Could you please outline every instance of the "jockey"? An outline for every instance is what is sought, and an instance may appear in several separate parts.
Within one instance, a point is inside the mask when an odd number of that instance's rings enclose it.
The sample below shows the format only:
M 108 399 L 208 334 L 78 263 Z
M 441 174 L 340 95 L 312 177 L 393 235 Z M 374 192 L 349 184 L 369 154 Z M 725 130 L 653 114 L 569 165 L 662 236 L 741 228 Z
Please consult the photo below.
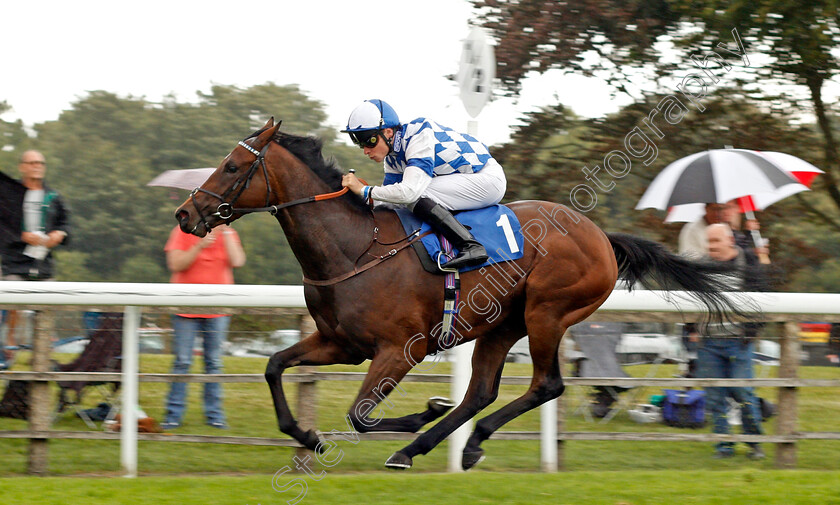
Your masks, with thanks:
M 486 250 L 461 223 L 456 220 L 451 211 L 478 209 L 499 203 L 505 193 L 506 181 L 502 167 L 490 154 L 486 146 L 470 135 L 462 134 L 424 118 L 419 118 L 402 125 L 393 107 L 381 100 L 373 99 L 364 102 L 352 111 L 346 129 L 341 131 L 349 134 L 352 141 L 372 160 L 384 163 L 385 176 L 382 186 L 365 186 L 352 174 L 343 175 L 342 185 L 368 201 L 373 200 L 405 205 L 416 215 L 439 231 L 460 252 L 457 256 L 442 266 L 453 269 L 482 264 L 488 259 Z

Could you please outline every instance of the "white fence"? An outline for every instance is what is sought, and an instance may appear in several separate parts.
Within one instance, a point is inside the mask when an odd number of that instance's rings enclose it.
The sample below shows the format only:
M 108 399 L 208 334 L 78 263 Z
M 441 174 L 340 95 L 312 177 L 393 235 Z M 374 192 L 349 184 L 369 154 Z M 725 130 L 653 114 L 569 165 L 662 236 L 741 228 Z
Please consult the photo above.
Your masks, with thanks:
M 27 282 L 2 282 L 0 286 L 0 308 L 89 307 L 124 307 L 122 375 L 118 377 L 99 378 L 105 380 L 122 380 L 122 405 L 136 405 L 138 392 L 138 353 L 137 331 L 142 307 L 280 308 L 306 312 L 302 286 L 211 285 Z M 762 440 L 781 444 L 776 461 L 782 466 L 790 466 L 789 461 L 795 459 L 795 387 L 806 386 L 840 386 L 840 381 L 805 381 L 796 378 L 798 342 L 789 330 L 782 344 L 782 364 L 779 379 L 755 379 L 748 381 L 691 379 L 566 379 L 567 384 L 596 385 L 692 385 L 696 386 L 744 383 L 778 386 L 780 390 L 780 434 Z M 616 290 L 597 313 L 597 320 L 676 321 L 684 315 L 699 312 L 702 308 L 683 294 L 646 291 L 629 292 Z M 765 321 L 788 322 L 808 320 L 840 321 L 840 294 L 751 293 Z M 541 457 L 543 470 L 556 471 L 558 464 L 558 440 L 637 439 L 641 438 L 608 436 L 604 434 L 559 433 L 556 401 L 541 407 Z M 137 475 L 137 422 L 135 409 L 123 409 L 121 436 L 121 460 L 127 476 Z M 33 372 L 0 372 L 0 377 L 19 378 L 40 381 L 55 380 L 59 374 L 47 372 L 45 367 L 39 370 L 33 358 Z M 47 442 L 49 426 L 30 423 L 30 431 L 19 436 Z M 450 470 L 460 466 L 460 448 L 454 443 L 455 448 L 450 453 Z M 465 377 L 456 377 L 453 382 L 458 385 L 453 398 L 463 394 Z M 61 379 L 84 378 L 84 373 L 63 373 Z M 838 439 L 840 434 L 829 433 L 822 436 L 798 437 Z M 467 374 L 470 368 L 456 365 L 455 369 Z M 664 436 L 664 440 L 686 439 Z M 741 440 L 737 434 L 726 439 Z

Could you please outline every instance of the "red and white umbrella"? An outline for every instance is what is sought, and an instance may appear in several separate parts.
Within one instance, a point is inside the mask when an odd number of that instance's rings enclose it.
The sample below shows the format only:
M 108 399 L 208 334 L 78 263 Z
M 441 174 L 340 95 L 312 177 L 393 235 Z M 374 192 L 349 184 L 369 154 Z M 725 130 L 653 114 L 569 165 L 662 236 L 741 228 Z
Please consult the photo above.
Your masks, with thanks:
M 755 211 L 762 210 L 779 201 L 800 192 L 808 191 L 815 177 L 824 172 L 813 165 L 797 157 L 785 153 L 775 152 L 756 152 L 760 155 L 776 165 L 781 167 L 798 181 L 784 185 L 772 191 L 762 192 L 744 196 L 738 198 L 739 205 L 743 213 L 751 214 Z M 670 207 L 665 221 L 666 223 L 679 222 L 693 222 L 698 220 L 705 214 L 705 203 L 691 203 Z
M 723 203 L 742 196 L 772 192 L 790 184 L 796 184 L 797 180 L 781 167 L 756 151 L 730 148 L 704 151 L 676 160 L 663 169 L 651 183 L 636 206 L 636 209 L 655 208 L 665 210 L 673 206 L 694 203 Z

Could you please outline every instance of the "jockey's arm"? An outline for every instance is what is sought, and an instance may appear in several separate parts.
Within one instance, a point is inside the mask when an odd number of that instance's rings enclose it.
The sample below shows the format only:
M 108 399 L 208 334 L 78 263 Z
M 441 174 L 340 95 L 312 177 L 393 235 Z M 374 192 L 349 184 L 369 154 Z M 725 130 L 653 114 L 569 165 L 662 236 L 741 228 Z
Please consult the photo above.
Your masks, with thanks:
M 402 173 L 390 172 L 386 171 L 381 186 L 385 186 L 401 182 L 403 175 Z
M 434 167 L 435 145 L 436 141 L 431 129 L 426 129 L 413 136 L 407 145 L 405 152 L 406 166 L 401 181 L 386 185 L 372 188 L 366 195 L 375 200 L 398 204 L 412 204 L 420 198 L 432 180 Z
M 374 200 L 398 204 L 409 204 L 414 202 L 420 198 L 432 181 L 432 177 L 422 169 L 416 166 L 410 164 L 406 168 L 401 182 L 398 182 L 383 186 L 375 186 L 370 189 L 368 196 Z

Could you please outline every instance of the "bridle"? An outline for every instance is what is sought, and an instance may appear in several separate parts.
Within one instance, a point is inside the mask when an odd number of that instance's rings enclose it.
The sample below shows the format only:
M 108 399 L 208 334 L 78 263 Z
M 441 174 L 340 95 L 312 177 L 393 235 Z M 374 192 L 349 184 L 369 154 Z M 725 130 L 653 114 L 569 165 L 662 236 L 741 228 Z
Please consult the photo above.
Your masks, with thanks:
M 202 188 L 195 188 L 190 195 L 190 199 L 200 218 L 199 222 L 204 224 L 206 230 L 210 229 L 205 216 L 201 211 L 195 199 L 197 193 L 205 193 L 221 201 L 215 212 L 206 217 L 217 216 L 229 223 L 234 214 L 245 214 L 259 212 L 268 212 L 275 216 L 279 210 L 296 205 L 335 198 L 343 195 L 349 191 L 347 187 L 335 192 L 311 196 L 276 205 L 269 205 L 272 193 L 265 156 L 271 140 L 260 151 L 249 145 L 244 140 L 237 143 L 256 156 L 247 173 L 241 177 L 227 190 L 221 195 Z M 383 243 L 379 241 L 378 235 L 379 231 L 378 227 L 374 226 L 372 239 L 365 250 L 357 259 L 352 270 L 344 274 L 325 280 L 313 280 L 303 277 L 304 283 L 316 286 L 329 286 L 353 277 L 393 257 L 399 252 L 409 247 L 419 240 L 434 232 L 430 231 L 423 234 L 419 233 L 419 229 L 397 241 L 392 243 Z M 257 208 L 235 208 L 234 204 L 249 185 L 258 168 L 262 168 L 267 190 L 266 195 L 265 206 Z M 393 246 L 401 243 L 401 246 L 392 249 L 383 255 L 373 255 L 368 252 L 374 244 Z M 373 260 L 361 266 L 356 266 L 364 255 L 373 256 Z M 197 229 L 199 223 L 196 223 L 193 232 Z M 228 201 L 230 195 L 234 196 Z
M 200 219 L 192 230 L 193 233 L 198 227 L 199 223 L 204 224 L 206 230 L 210 229 L 205 217 L 219 217 L 229 225 L 234 214 L 246 214 L 260 212 L 268 212 L 272 215 L 276 215 L 279 210 L 296 205 L 334 198 L 341 196 L 349 191 L 346 187 L 339 191 L 302 198 L 277 205 L 269 205 L 272 194 L 265 158 L 266 151 L 271 144 L 271 140 L 259 151 L 242 140 L 237 144 L 257 156 L 245 175 L 241 177 L 227 190 L 221 195 L 199 187 L 194 189 L 190 194 L 190 199 Z M 262 172 L 265 180 L 266 189 L 265 206 L 254 208 L 235 208 L 234 205 L 245 189 L 249 187 L 251 180 L 257 172 L 258 168 L 262 168 Z M 221 201 L 214 213 L 205 216 L 197 204 L 195 197 L 197 193 L 204 193 Z

